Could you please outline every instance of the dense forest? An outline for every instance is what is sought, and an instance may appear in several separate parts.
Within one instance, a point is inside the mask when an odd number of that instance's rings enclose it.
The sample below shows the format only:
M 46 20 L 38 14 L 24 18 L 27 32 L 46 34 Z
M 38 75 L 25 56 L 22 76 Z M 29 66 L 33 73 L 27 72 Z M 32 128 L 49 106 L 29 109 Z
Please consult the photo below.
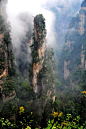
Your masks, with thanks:
M 33 20 L 33 24 L 30 23 L 29 20 L 30 17 L 25 13 L 21 13 L 17 18 L 22 21 L 22 26 L 26 27 L 26 33 L 22 36 L 18 42 L 21 46 L 14 46 L 13 42 L 16 44 L 17 39 L 13 41 L 11 34 L 11 26 L 10 22 L 8 22 L 7 18 L 6 9 L 5 9 L 7 2 L 6 0 L 0 0 L 0 128 L 3 129 L 76 129 L 86 129 L 86 0 L 82 2 L 80 11 L 70 22 L 67 33 L 65 36 L 65 43 L 63 49 L 60 53 L 58 51 L 54 51 L 52 47 L 47 45 L 47 41 L 46 34 L 47 36 L 46 24 L 46 20 L 42 14 L 36 15 Z M 59 53 L 59 57 L 57 63 L 55 60 L 55 55 Z M 3 9 L 4 6 L 4 11 Z

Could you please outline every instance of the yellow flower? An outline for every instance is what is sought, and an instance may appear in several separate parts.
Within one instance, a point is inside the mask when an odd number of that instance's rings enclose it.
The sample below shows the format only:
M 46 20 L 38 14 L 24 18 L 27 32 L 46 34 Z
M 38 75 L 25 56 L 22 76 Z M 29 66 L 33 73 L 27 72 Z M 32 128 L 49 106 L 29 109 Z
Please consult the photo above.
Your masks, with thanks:
M 62 112 L 57 116 L 60 117 L 61 117 L 63 113 Z
M 53 115 L 53 116 L 57 117 L 55 116 L 58 116 L 58 112 L 54 112 Z
M 28 125 L 27 128 L 24 129 L 31 129 Z
M 82 91 L 82 93 L 86 94 L 86 91 Z
M 68 123 L 66 123 L 65 119 L 64 122 L 61 123 L 61 126 L 68 126 Z
M 23 106 L 19 107 L 20 111 L 19 112 L 21 116 L 21 113 L 24 113 L 24 109 L 25 110 Z
M 1 63 L 4 64 L 4 62 Z

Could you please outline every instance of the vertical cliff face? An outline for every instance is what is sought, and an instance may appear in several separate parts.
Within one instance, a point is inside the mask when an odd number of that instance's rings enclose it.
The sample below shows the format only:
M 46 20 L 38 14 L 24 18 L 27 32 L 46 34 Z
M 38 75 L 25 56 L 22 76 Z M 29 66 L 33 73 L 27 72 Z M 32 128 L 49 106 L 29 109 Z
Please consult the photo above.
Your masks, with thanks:
M 15 90 L 11 90 L 13 91 L 9 92 L 9 88 L 8 87 L 8 92 L 7 96 L 5 91 L 6 91 L 5 83 L 8 81 L 8 77 L 11 77 L 11 73 L 13 73 L 13 61 L 12 52 L 12 48 L 11 44 L 8 44 L 6 39 L 6 42 L 5 40 L 6 36 L 9 36 L 7 34 L 3 32 L 3 34 L 0 34 L 0 84 L 1 92 L 3 100 L 3 102 L 7 102 L 8 101 L 16 96 Z
M 46 48 L 44 61 L 43 66 L 43 67 L 39 73 L 39 81 L 42 83 L 40 83 L 42 87 L 44 93 L 42 93 L 47 95 L 47 97 L 46 102 L 47 100 L 52 98 L 53 101 L 55 101 L 55 97 L 56 89 L 55 91 L 56 84 L 55 80 L 56 80 L 55 70 L 55 66 L 54 57 L 53 49 L 49 48 Z
M 45 22 L 43 16 L 40 14 L 41 15 L 37 15 L 34 19 L 34 44 L 33 49 L 34 47 L 33 54 L 33 80 L 32 78 L 33 89 L 35 93 L 39 93 L 38 92 L 40 88 L 38 85 L 38 79 L 37 79 L 39 72 L 43 67 L 44 57 L 46 48 L 45 39 Z
M 1 10 L 2 12 L 0 12 L 0 91 L 2 95 L 3 102 L 7 102 L 8 101 L 16 96 L 15 90 L 13 90 L 12 85 L 10 88 L 8 83 L 10 81 L 8 80 L 13 81 L 12 80 L 12 75 L 14 73 L 14 69 L 13 66 L 14 68 L 13 63 L 14 65 L 13 60 L 12 45 L 10 35 L 9 29 L 6 28 L 8 28 L 7 25 L 6 21 L 4 21 L 3 17 L 3 10 Z M 2 5 L 0 2 L 1 6 L 0 4 L 1 8 L 0 9 L 2 9 L 2 8 L 1 4 Z M 10 79 L 7 78 L 11 78 L 11 79 L 11 80 Z M 7 90 L 8 88 L 8 92 Z
M 81 9 L 79 14 L 80 18 L 79 27 L 80 25 L 79 30 L 79 32 L 81 35 L 84 34 L 85 30 L 86 29 L 84 25 L 85 25 L 86 19 L 86 1 L 84 0 L 82 4 L 81 5 Z
M 81 59 L 81 63 L 79 67 L 83 69 L 84 70 L 86 70 L 86 50 L 84 45 L 86 44 L 82 44 L 81 53 L 81 57 L 80 55 Z
M 2 4 L 2 0 L 0 0 L 0 15 L 3 16 L 3 11 Z
M 85 40 L 86 28 L 86 0 L 84 0 L 81 5 L 81 8 L 79 12 L 75 18 L 73 18 L 69 26 L 68 32 L 65 38 L 66 38 L 64 49 L 64 80 L 66 80 L 69 76 L 72 71 L 77 63 L 77 60 L 80 60 L 80 62 L 78 66 L 77 67 L 85 69 L 86 66 L 84 65 L 86 64 L 85 57 L 85 49 L 82 48 L 84 43 L 86 39 Z
M 80 27 L 79 32 L 81 35 L 84 34 L 85 29 L 84 26 L 85 22 L 85 18 L 86 16 L 84 14 L 80 14 L 80 22 L 79 23 Z M 82 10 L 84 10 L 83 7 Z
M 68 68 L 67 67 L 69 63 L 70 65 L 70 61 L 65 61 L 64 59 L 64 79 L 66 80 L 70 74 L 70 72 Z
M 6 6 L 7 0 L 0 0 L 0 14 L 3 18 L 4 16 L 4 19 L 6 19 L 6 15 L 7 17 L 6 12 Z

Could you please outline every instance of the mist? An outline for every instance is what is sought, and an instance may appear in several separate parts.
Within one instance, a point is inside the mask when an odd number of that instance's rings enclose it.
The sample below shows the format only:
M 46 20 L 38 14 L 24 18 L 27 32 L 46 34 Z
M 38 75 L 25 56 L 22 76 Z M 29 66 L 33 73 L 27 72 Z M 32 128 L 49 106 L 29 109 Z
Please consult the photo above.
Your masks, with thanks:
M 58 31 L 62 31 L 62 33 L 66 33 L 67 31 L 67 26 L 65 29 L 64 25 L 65 26 L 62 22 L 60 24 L 61 19 L 64 14 L 67 14 L 71 15 L 71 17 L 75 16 L 77 12 L 80 7 L 80 5 L 83 0 L 77 0 L 79 1 L 73 0 L 41 0 L 35 0 L 37 1 L 31 0 L 33 1 L 27 0 L 8 0 L 7 8 L 6 9 L 8 17 L 8 21 L 10 22 L 12 30 L 11 28 L 11 31 L 12 41 L 14 48 L 18 48 L 16 53 L 18 56 L 18 54 L 20 47 L 22 37 L 26 37 L 25 36 L 28 30 L 27 28 L 28 28 L 25 24 L 20 18 L 19 20 L 19 15 L 23 13 L 26 13 L 28 15 L 27 17 L 29 25 L 30 26 L 28 27 L 33 30 L 33 21 L 34 17 L 38 14 L 43 14 L 43 15 L 46 20 L 46 25 L 47 35 L 46 37 L 47 41 L 47 45 L 50 45 L 52 47 L 56 45 L 58 43 L 59 39 L 59 34 L 57 34 L 55 26 L 56 26 L 56 15 L 54 11 L 52 11 L 52 8 L 55 8 L 59 14 L 58 19 L 58 23 L 57 21 L 59 27 L 57 27 L 62 29 Z M 77 7 L 73 5 L 77 5 L 78 3 L 78 9 L 74 10 L 74 8 Z M 65 23 L 66 22 L 66 18 L 64 18 Z M 68 12 L 70 8 L 71 11 L 68 13 Z M 63 30 L 62 28 L 63 26 Z

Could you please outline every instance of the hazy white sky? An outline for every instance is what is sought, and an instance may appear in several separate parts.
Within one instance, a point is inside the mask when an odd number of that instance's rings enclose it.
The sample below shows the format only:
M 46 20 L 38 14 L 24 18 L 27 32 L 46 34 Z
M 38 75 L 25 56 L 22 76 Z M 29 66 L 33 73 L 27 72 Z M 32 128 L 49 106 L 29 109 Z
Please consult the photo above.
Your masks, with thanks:
M 48 2 L 50 1 L 48 0 L 8 0 L 7 8 L 8 20 L 10 21 L 12 28 L 12 36 L 15 32 L 16 30 L 16 34 L 18 31 L 18 33 L 24 31 L 24 30 L 20 24 L 19 26 L 19 20 L 18 22 L 17 16 L 21 13 L 26 12 L 31 15 L 32 15 L 32 17 L 38 14 L 41 14 L 42 13 L 46 20 L 47 38 L 49 43 L 50 45 L 51 43 L 50 44 L 51 40 L 54 42 L 55 42 L 55 35 L 53 30 L 54 30 L 53 24 L 54 26 L 55 17 L 53 13 L 54 12 L 52 12 L 49 10 L 43 8 L 43 4 L 44 5 Z M 52 34 L 52 37 L 51 37 L 51 36 Z M 18 28 L 15 28 L 16 27 Z M 50 38 L 47 37 L 50 37 Z
M 7 8 L 8 20 L 10 21 L 12 29 L 12 34 L 15 34 L 13 33 L 17 34 L 17 32 L 20 33 L 21 36 L 21 33 L 19 32 L 23 32 L 24 31 L 24 27 L 22 27 L 18 19 L 17 18 L 18 15 L 23 12 L 26 12 L 31 15 L 31 17 L 42 13 L 46 20 L 47 38 L 48 44 L 56 43 L 55 42 L 55 29 L 54 27 L 55 23 L 54 25 L 55 21 L 55 14 L 52 12 L 50 10 L 51 7 L 56 7 L 59 11 L 59 7 L 57 6 L 62 6 L 66 8 L 66 11 L 68 7 L 68 9 L 72 6 L 74 5 L 72 4 L 76 4 L 83 1 L 84 0 L 8 0 Z
M 56 7 L 60 6 L 69 7 L 73 4 L 76 4 L 80 1 L 81 2 L 84 0 L 8 0 L 8 2 L 7 11 L 11 13 L 16 15 L 17 14 L 21 12 L 28 11 L 34 14 L 35 16 L 38 12 L 39 13 L 43 12 L 43 7 L 47 7 L 45 6 L 49 7 L 58 6 Z

